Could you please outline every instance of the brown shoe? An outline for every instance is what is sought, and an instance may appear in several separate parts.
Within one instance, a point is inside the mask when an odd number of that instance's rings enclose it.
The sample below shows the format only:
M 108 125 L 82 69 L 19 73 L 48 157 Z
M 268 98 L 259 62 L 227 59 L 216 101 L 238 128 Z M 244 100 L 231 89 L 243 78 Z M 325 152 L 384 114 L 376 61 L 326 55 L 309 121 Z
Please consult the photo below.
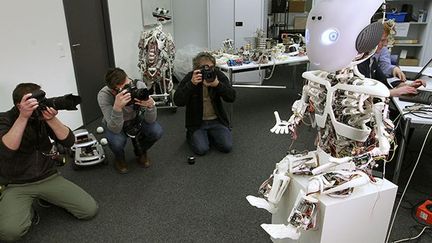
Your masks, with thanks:
M 128 166 L 124 161 L 120 160 L 115 160 L 114 165 L 116 169 L 120 174 L 124 174 L 128 172 Z
M 151 163 L 149 159 L 148 158 L 146 151 L 145 153 L 144 153 L 140 156 L 137 158 L 137 163 L 141 166 L 145 168 L 146 168 L 150 167 Z

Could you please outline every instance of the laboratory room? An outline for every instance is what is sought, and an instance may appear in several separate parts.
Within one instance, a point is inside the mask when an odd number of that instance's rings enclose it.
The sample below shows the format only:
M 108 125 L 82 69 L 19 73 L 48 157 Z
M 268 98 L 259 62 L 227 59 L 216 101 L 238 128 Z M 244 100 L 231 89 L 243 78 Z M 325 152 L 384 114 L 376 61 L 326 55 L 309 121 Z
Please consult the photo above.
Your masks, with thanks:
M 370 243 L 432 242 L 432 41 L 432 2 L 427 0 L 65 0 L 16 1 L 0 1 L 0 242 L 183 242 Z

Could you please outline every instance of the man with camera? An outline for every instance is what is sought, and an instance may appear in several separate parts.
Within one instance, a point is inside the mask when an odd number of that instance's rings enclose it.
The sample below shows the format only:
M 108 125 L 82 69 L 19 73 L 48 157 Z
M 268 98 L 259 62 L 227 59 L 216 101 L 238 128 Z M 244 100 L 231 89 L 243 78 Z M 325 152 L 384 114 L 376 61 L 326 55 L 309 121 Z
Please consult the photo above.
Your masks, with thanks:
M 157 114 L 157 109 L 154 101 L 150 96 L 143 81 L 134 81 L 128 78 L 127 74 L 121 68 L 114 68 L 107 71 L 105 78 L 106 82 L 106 86 L 101 89 L 98 94 L 98 102 L 103 114 L 103 118 L 102 123 L 105 128 L 105 133 L 109 146 L 115 157 L 114 165 L 119 173 L 128 173 L 128 165 L 125 161 L 125 154 L 124 149 L 126 145 L 128 137 L 132 138 L 133 145 L 138 164 L 145 168 L 149 167 L 151 163 L 146 152 L 155 142 L 161 138 L 163 132 L 161 126 L 156 122 Z
M 228 118 L 223 108 L 222 100 L 232 103 L 235 99 L 236 93 L 232 87 L 227 77 L 219 70 L 215 68 L 216 60 L 210 53 L 204 52 L 200 52 L 193 60 L 193 67 L 194 71 L 189 72 L 180 83 L 174 95 L 174 101 L 177 106 L 186 106 L 186 116 L 187 140 L 193 152 L 198 155 L 203 155 L 208 152 L 211 144 L 215 146 L 219 151 L 227 153 L 232 150 L 232 136 Z
M 50 138 L 67 148 L 74 144 L 74 136 L 70 129 L 57 118 L 58 111 L 51 107 L 43 104 L 44 98 L 41 94 L 39 85 L 32 83 L 21 83 L 13 90 L 13 101 L 15 105 L 10 111 L 0 113 L 0 220 L 0 241 L 14 241 L 22 237 L 30 228 L 35 212 L 32 207 L 34 199 L 41 199 L 65 209 L 79 219 L 90 219 L 96 215 L 98 208 L 96 201 L 86 192 L 78 186 L 64 178 L 57 172 L 55 156 L 51 151 L 53 147 Z

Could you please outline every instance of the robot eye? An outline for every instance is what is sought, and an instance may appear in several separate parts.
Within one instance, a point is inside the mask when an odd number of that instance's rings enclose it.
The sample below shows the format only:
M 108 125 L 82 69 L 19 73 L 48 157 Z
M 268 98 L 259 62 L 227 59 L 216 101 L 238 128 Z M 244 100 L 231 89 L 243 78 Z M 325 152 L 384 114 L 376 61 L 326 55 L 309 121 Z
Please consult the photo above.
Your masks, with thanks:
M 315 20 L 316 17 L 314 16 L 312 16 L 312 20 Z
M 322 18 L 322 16 L 318 16 L 318 20 L 321 20 Z
M 329 40 L 333 42 L 335 42 L 338 38 L 338 32 L 334 31 L 332 32 L 330 32 L 329 35 Z
M 323 44 L 328 45 L 335 43 L 338 39 L 339 35 L 338 31 L 334 29 L 327 29 L 326 32 L 325 30 L 321 36 L 321 40 Z

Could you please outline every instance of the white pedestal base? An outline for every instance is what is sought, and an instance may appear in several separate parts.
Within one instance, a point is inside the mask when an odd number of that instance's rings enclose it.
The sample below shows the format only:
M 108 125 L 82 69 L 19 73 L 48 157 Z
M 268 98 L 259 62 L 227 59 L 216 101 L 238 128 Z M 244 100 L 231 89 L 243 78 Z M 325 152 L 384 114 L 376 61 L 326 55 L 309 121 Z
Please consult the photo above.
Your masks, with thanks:
M 380 180 L 375 184 L 370 183 L 354 189 L 354 191 L 349 197 L 343 198 L 335 198 L 324 195 L 319 196 L 319 201 L 317 221 L 317 230 L 303 231 L 299 239 L 295 241 L 290 239 L 272 239 L 273 242 L 320 243 L 342 243 L 346 242 L 355 243 L 383 243 L 385 239 L 397 190 L 397 186 L 386 180 Z M 297 195 L 300 189 L 306 191 L 309 180 L 309 176 L 292 176 L 292 179 L 278 206 L 278 211 L 272 217 L 272 224 L 287 224 L 287 219 L 290 213 Z

